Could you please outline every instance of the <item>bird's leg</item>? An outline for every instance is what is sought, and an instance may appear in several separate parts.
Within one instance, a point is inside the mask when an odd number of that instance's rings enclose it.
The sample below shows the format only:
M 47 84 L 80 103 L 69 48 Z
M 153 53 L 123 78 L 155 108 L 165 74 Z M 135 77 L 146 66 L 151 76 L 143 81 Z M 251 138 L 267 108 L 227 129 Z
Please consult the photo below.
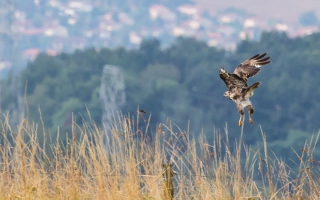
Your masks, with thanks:
M 243 116 L 245 116 L 240 114 L 240 117 L 238 122 L 238 126 L 242 126 L 243 122 Z
M 252 118 L 250 117 L 249 119 L 249 123 L 252 124 L 253 122 Z
M 243 123 L 244 111 L 243 107 L 239 104 L 237 104 L 237 108 L 239 112 L 240 116 L 238 123 L 239 126 L 242 126 Z
M 252 124 L 253 123 L 252 116 L 253 112 L 254 114 L 254 109 L 252 105 L 248 105 L 247 107 L 249 116 L 249 123 Z

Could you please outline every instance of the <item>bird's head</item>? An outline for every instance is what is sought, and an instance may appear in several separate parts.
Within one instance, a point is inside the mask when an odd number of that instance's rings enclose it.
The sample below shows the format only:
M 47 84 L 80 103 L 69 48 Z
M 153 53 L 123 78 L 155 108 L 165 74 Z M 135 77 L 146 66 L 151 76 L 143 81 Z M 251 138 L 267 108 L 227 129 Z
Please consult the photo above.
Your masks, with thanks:
M 230 98 L 230 93 L 231 92 L 227 91 L 222 95 L 225 97 Z
M 229 98 L 229 100 L 231 100 L 236 101 L 232 98 L 234 98 L 234 94 L 232 94 L 228 91 L 226 91 L 223 96 L 227 98 Z
M 220 74 L 224 74 L 228 72 L 225 70 L 223 69 L 225 68 L 220 68 L 219 72 Z

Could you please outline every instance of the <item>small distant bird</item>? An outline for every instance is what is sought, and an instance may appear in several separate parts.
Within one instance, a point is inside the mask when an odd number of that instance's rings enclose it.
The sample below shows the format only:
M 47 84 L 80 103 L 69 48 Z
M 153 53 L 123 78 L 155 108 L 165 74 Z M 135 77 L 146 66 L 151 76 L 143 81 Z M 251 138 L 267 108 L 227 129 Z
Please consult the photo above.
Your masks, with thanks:
M 258 54 L 248 59 L 243 62 L 235 69 L 233 73 L 229 73 L 225 70 L 222 67 L 219 72 L 220 77 L 225 83 L 229 90 L 224 93 L 224 97 L 226 97 L 235 102 L 238 110 L 240 114 L 240 118 L 238 124 L 240 127 L 243 122 L 244 111 L 244 107 L 248 109 L 249 117 L 249 121 L 251 125 L 253 123 L 252 116 L 250 116 L 254 113 L 254 109 L 249 98 L 254 95 L 254 90 L 260 86 L 261 82 L 257 82 L 248 87 L 247 82 L 248 78 L 252 77 L 259 73 L 261 66 L 266 65 L 270 63 L 270 57 L 264 57 L 268 53 L 261 54 L 263 55 Z
M 141 115 L 148 113 L 147 112 L 143 110 L 137 110 L 138 114 Z
M 141 109 L 142 110 L 137 110 L 138 115 L 141 117 L 144 115 L 142 114 L 146 114 L 146 111 Z
M 145 119 L 144 114 L 148 113 L 144 110 L 140 109 L 141 110 L 137 110 L 138 116 L 140 118 L 142 118 L 144 122 L 147 122 L 147 119 Z M 139 121 L 138 124 L 140 123 Z

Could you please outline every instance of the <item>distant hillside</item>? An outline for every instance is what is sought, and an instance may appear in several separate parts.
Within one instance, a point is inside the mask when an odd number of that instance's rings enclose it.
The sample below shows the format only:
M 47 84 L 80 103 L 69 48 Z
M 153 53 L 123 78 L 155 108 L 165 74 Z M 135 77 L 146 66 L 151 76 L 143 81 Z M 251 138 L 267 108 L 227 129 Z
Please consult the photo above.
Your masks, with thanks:
M 11 30 L 10 37 L 0 37 L 0 44 L 6 44 L 0 47 L 0 51 L 5 52 L 0 55 L 0 70 L 4 68 L 12 68 L 16 71 L 25 67 L 25 60 L 34 60 L 39 53 L 44 52 L 50 55 L 56 55 L 62 52 L 72 52 L 77 49 L 84 49 L 90 47 L 107 47 L 112 48 L 122 46 L 129 49 L 138 48 L 144 39 L 156 37 L 161 42 L 162 46 L 169 46 L 177 36 L 192 37 L 205 41 L 208 45 L 230 50 L 234 50 L 240 41 L 247 38 L 254 40 L 259 40 L 261 33 L 266 30 L 286 31 L 289 37 L 301 37 L 319 31 L 320 22 L 311 8 L 315 7 L 317 12 L 319 3 L 308 4 L 299 2 L 297 8 L 289 9 L 276 5 L 275 0 L 263 7 L 264 3 L 251 2 L 247 0 L 245 4 L 227 1 L 213 3 L 201 0 L 197 1 L 206 11 L 202 12 L 201 7 L 188 0 L 156 0 L 152 1 L 146 0 L 107 0 L 77 1 L 58 0 L 44 1 L 25 0 L 0 6 L 0 18 L 5 23 L 0 23 L 0 29 L 5 30 Z M 292 20 L 297 23 L 299 18 L 299 26 L 290 23 L 284 23 L 282 18 Z M 251 16 L 257 14 L 257 18 Z
M 143 7 L 148 7 L 155 4 L 159 4 L 164 5 L 168 7 L 174 8 L 182 4 L 187 4 L 192 2 L 192 0 L 173 0 L 175 1 L 169 0 L 151 0 L 153 1 L 147 0 L 109 0 L 108 3 L 108 4 L 118 6 L 119 8 L 123 8 L 129 5 L 129 6 L 134 7 L 140 8 Z
M 294 23 L 298 22 L 299 16 L 304 13 L 310 11 L 315 11 L 315 12 L 320 20 L 320 0 L 307 0 L 303 1 L 297 0 L 281 0 L 283 1 L 273 0 L 266 1 L 258 0 L 243 0 L 239 1 L 229 0 L 219 1 L 197 0 L 193 1 L 198 4 L 203 7 L 203 8 L 212 12 L 216 12 L 220 10 L 224 9 L 228 7 L 234 7 L 247 10 L 249 12 L 263 18 L 274 18 L 278 19 L 278 18 L 282 19 L 285 23 Z

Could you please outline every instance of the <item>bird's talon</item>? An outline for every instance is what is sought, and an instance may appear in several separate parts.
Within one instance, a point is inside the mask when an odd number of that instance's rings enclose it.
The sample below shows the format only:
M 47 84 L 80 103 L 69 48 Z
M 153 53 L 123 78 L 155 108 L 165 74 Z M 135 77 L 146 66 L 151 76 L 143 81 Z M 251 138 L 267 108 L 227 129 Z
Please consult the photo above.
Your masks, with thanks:
M 243 124 L 242 120 L 239 120 L 238 125 L 238 126 L 242 126 L 242 122 Z
M 252 124 L 253 122 L 253 120 L 251 119 L 249 119 L 249 123 Z

